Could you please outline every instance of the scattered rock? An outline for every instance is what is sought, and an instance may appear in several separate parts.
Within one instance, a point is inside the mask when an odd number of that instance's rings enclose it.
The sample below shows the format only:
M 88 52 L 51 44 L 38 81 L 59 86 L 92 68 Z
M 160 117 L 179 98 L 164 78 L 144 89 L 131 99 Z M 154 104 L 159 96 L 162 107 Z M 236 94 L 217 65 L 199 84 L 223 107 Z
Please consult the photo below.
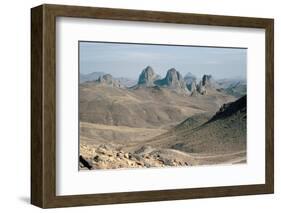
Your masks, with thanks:
M 92 159 L 96 162 L 99 162 L 100 159 L 98 155 L 97 155 Z
M 124 156 L 125 158 L 129 159 L 129 153 L 125 153 Z
M 137 161 L 136 164 L 141 166 L 145 165 L 142 163 Z
M 158 167 L 175 166 L 179 166 L 186 165 L 179 160 L 175 159 L 170 159 L 170 156 L 164 153 L 164 155 L 160 154 L 159 151 L 149 146 L 145 146 L 140 148 L 140 149 L 133 153 L 129 152 L 125 152 L 119 149 L 118 150 L 112 146 L 102 145 L 92 149 L 84 145 L 82 150 L 90 150 L 89 153 L 93 149 L 93 157 L 87 158 L 82 158 L 85 160 L 81 160 L 79 165 L 81 169 L 86 168 L 93 169 L 103 169 L 126 168 L 140 168 L 147 167 L 145 168 Z
M 90 163 L 85 159 L 84 158 L 81 154 L 79 157 L 79 161 L 82 165 L 90 170 L 92 169 L 92 165 L 90 165 Z
M 150 146 L 147 145 L 143 146 L 139 149 L 136 151 L 135 150 L 135 154 L 139 154 L 137 155 L 141 154 L 145 154 L 149 153 L 153 151 L 153 148 Z

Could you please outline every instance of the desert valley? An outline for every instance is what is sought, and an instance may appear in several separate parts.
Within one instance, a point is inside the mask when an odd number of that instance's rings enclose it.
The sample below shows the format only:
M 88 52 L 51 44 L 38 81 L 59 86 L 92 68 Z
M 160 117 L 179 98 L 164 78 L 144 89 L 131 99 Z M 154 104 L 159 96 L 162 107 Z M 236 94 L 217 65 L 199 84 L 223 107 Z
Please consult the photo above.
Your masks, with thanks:
M 246 81 L 239 79 L 228 79 L 216 80 L 210 75 L 204 75 L 199 79 L 190 73 L 184 76 L 174 68 L 169 69 L 164 77 L 159 76 L 152 67 L 148 66 L 141 71 L 138 80 L 132 80 L 124 77 L 116 78 L 112 75 L 100 72 L 80 75 L 79 96 L 80 140 L 80 161 L 79 166 L 81 170 L 92 169 L 146 168 L 155 167 L 185 166 L 246 163 L 246 151 Z

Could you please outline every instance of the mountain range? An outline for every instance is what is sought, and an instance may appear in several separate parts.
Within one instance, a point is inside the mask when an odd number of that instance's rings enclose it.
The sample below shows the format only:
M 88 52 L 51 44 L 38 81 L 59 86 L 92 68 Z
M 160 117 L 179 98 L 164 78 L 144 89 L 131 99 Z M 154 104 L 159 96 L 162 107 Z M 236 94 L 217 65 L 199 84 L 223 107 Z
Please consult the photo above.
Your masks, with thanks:
M 109 74 L 107 74 L 103 72 L 94 72 L 86 74 L 80 73 L 80 84 L 82 83 L 95 81 L 99 79 L 101 77 Z M 138 81 L 129 78 L 123 77 L 111 77 L 115 80 L 120 82 L 119 83 L 125 87 L 129 87 L 134 86 L 137 82 Z
M 148 66 L 142 70 L 137 81 L 123 77 L 116 78 L 109 74 L 106 74 L 102 72 L 94 72 L 86 75 L 82 74 L 80 78 L 80 83 L 102 83 L 106 85 L 115 87 L 124 88 L 132 88 L 134 89 L 146 87 L 163 87 L 171 89 L 177 92 L 183 92 L 189 95 L 196 95 L 200 94 L 202 95 L 206 94 L 209 90 L 222 90 L 226 93 L 239 97 L 246 94 L 246 81 L 242 80 L 233 79 L 229 79 L 215 80 L 212 76 L 207 74 L 203 75 L 201 80 L 197 80 L 196 76 L 189 72 L 183 77 L 182 77 L 181 73 L 174 68 L 168 70 L 165 77 L 162 79 L 160 75 L 156 74 L 151 66 Z

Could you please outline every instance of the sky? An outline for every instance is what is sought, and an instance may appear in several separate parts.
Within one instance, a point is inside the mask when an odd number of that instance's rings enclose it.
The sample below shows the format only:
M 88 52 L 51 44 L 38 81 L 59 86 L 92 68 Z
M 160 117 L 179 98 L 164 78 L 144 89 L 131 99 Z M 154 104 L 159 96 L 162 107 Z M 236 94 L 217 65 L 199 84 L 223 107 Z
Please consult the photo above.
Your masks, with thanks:
M 247 61 L 247 49 L 243 48 L 231 48 L 188 46 L 160 45 L 139 44 L 117 43 L 91 42 L 84 42 L 79 41 L 79 59 L 80 73 L 85 74 L 93 72 L 102 72 L 110 74 L 114 77 L 124 77 L 137 80 L 142 70 L 147 66 L 151 66 L 156 73 L 163 77 L 165 77 L 167 70 L 174 68 L 180 72 L 183 76 L 189 72 L 200 78 L 205 74 L 209 74 L 217 79 L 232 78 L 246 79 Z

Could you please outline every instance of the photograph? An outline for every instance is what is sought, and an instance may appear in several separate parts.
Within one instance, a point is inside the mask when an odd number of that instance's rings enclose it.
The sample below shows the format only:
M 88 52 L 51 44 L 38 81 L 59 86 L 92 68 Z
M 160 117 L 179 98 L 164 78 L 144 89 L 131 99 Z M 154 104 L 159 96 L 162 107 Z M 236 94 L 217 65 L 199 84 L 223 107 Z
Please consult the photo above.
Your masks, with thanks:
M 30 178 L 28 191 L 32 205 L 42 208 L 53 208 L 131 203 L 137 203 L 209 198 L 269 194 L 274 194 L 274 137 L 275 120 L 274 115 L 274 35 L 276 22 L 273 14 L 245 14 L 238 5 L 240 13 L 230 12 L 223 15 L 217 10 L 218 6 L 210 3 L 204 13 L 196 10 L 185 9 L 157 8 L 165 4 L 151 6 L 151 2 L 147 7 L 121 6 L 69 5 L 44 4 L 31 7 L 29 25 L 25 29 L 30 30 L 30 55 L 23 51 L 30 59 L 29 97 L 21 99 L 30 100 L 30 136 L 29 157 L 30 167 Z M 21 42 L 25 48 L 27 42 Z M 25 118 L 27 113 L 21 113 Z
M 79 133 L 79 171 L 86 170 L 125 169 L 172 167 L 206 166 L 243 164 L 247 164 L 247 48 L 241 47 L 194 46 L 184 45 L 162 44 L 126 43 L 92 41 L 78 41 L 78 51 L 79 101 L 78 105 L 79 111 L 78 115 L 79 119 L 78 129 Z

